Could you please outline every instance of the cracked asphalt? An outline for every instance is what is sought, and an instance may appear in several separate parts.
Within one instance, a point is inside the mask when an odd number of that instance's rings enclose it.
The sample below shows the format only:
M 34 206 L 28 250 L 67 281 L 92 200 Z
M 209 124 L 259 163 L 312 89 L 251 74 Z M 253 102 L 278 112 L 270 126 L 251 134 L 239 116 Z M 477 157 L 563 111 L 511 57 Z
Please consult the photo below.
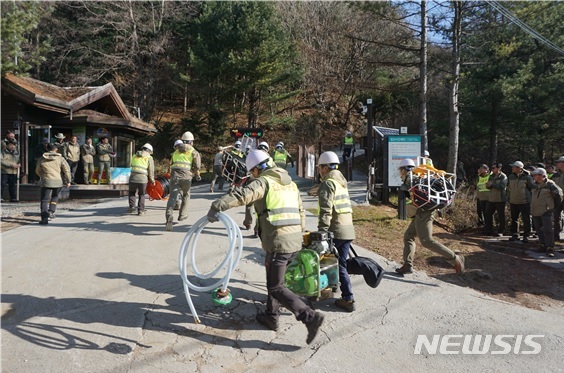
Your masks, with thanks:
M 562 348 L 564 344 L 564 312 L 542 312 L 496 300 L 470 289 L 439 281 L 419 272 L 409 277 L 397 277 L 388 272 L 378 289 L 368 287 L 361 276 L 352 277 L 357 309 L 354 313 L 340 312 L 330 299 L 313 303 L 326 317 L 320 332 L 311 345 L 305 344 L 306 328 L 287 311 L 281 315 L 279 332 L 268 331 L 254 321 L 256 311 L 264 309 L 265 293 L 264 256 L 259 240 L 250 237 L 251 231 L 244 231 L 244 252 L 229 285 L 234 298 L 228 306 L 215 306 L 209 293 L 193 292 L 193 300 L 202 324 L 195 324 L 184 295 L 177 262 L 180 245 L 191 224 L 206 214 L 211 202 L 220 195 L 207 193 L 208 185 L 194 185 L 189 220 L 175 223 L 172 232 L 165 232 L 165 201 L 147 202 L 148 213 L 143 216 L 127 214 L 127 198 L 114 199 L 59 214 L 48 226 L 31 224 L 2 233 L 2 372 L 289 372 L 386 372 L 393 371 L 442 372 L 446 371 L 479 372 L 513 371 L 562 372 Z M 487 353 L 478 355 L 429 353 L 413 354 L 417 338 L 421 335 L 440 335 L 540 335 L 541 352 L 533 355 L 519 353 L 497 354 Z M 222 260 L 227 244 L 224 228 L 219 224 L 208 225 L 198 241 L 196 260 L 201 271 L 210 271 Z M 358 178 L 349 185 L 353 201 L 363 203 L 365 180 Z M 359 255 L 373 257 L 390 273 L 398 265 L 358 247 Z M 309 207 L 316 207 L 315 199 L 304 194 L 309 182 L 302 181 L 304 203 Z M 242 225 L 244 208 L 227 212 Z M 315 231 L 316 219 L 308 214 L 307 228 Z M 458 351 L 455 342 L 447 351 Z M 210 280 L 197 280 L 198 284 L 208 284 Z

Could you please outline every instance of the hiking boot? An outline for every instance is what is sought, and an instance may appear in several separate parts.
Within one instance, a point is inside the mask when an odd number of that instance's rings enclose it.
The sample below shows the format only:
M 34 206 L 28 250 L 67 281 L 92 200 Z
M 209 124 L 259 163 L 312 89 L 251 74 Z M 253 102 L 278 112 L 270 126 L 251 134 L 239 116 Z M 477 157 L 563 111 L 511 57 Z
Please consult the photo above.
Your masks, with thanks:
M 257 322 L 271 330 L 276 331 L 278 330 L 278 319 L 273 317 L 274 316 L 270 316 L 263 312 L 261 312 L 256 315 L 256 320 Z
M 306 340 L 307 345 L 312 343 L 312 342 L 315 338 L 317 334 L 319 329 L 323 323 L 324 317 L 321 313 L 317 312 L 315 312 L 315 314 L 312 320 L 308 323 L 306 323 L 307 331 L 308 329 L 308 334 Z
M 355 311 L 355 304 L 354 300 L 347 300 L 340 298 L 335 301 L 335 306 L 344 310 L 348 312 L 352 312 Z
M 510 237 L 508 241 L 517 241 L 519 240 L 518 236 L 513 235 L 513 236 Z
M 180 216 L 178 217 L 178 221 L 182 221 L 187 219 L 188 218 L 187 214 L 186 216 Z
M 455 262 L 455 270 L 457 274 L 464 272 L 465 268 L 465 259 L 464 257 L 460 255 L 456 255 Z
M 249 230 L 251 226 L 250 224 L 243 224 L 246 230 Z
M 134 213 L 136 209 L 133 207 L 129 207 L 128 209 L 128 213 Z
M 167 217 L 166 225 L 165 229 L 167 230 L 165 231 L 172 231 L 173 227 L 173 216 L 171 215 Z
M 402 275 L 406 274 L 410 274 L 414 272 L 413 271 L 412 266 L 407 264 L 403 264 L 402 267 L 398 268 L 395 269 L 395 272 Z
M 146 210 L 138 210 L 138 215 L 145 215 L 146 214 Z
M 252 238 L 259 238 L 258 231 L 256 230 L 254 230 L 254 234 L 253 234 Z
M 554 257 L 554 249 L 552 248 L 547 248 L 546 252 L 548 257 Z
M 55 213 L 51 212 L 49 212 L 48 220 L 52 220 L 56 218 L 56 217 Z
M 43 225 L 47 225 L 48 223 L 48 218 L 42 218 L 39 223 L 39 224 Z
M 528 243 L 529 241 L 528 237 L 526 236 L 524 236 L 522 240 L 523 243 Z

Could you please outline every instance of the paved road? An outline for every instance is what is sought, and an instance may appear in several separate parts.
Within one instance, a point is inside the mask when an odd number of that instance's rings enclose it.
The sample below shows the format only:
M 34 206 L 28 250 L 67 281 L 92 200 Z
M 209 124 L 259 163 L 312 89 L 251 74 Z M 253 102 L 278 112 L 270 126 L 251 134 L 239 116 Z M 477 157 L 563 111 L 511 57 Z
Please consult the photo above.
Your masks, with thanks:
M 490 298 L 470 289 L 439 281 L 419 272 L 410 277 L 401 278 L 388 274 L 377 289 L 369 288 L 360 276 L 353 277 L 353 287 L 357 301 L 357 310 L 351 314 L 340 312 L 329 299 L 315 304 L 327 317 L 316 340 L 310 346 L 305 343 L 306 329 L 286 311 L 281 317 L 281 327 L 278 333 L 264 329 L 254 321 L 255 312 L 264 308 L 265 286 L 262 251 L 259 240 L 245 236 L 243 257 L 233 276 L 230 286 L 235 300 L 226 307 L 214 306 L 210 294 L 196 293 L 193 298 L 202 323 L 195 324 L 186 302 L 178 272 L 177 258 L 180 245 L 191 224 L 207 213 L 211 201 L 220 195 L 206 193 L 208 186 L 194 186 L 189 220 L 175 224 L 173 232 L 164 231 L 164 201 L 151 201 L 146 216 L 127 215 L 127 199 L 116 199 L 60 215 L 47 226 L 29 225 L 2 233 L 2 372 L 289 372 L 439 372 L 452 371 L 475 372 L 511 371 L 563 372 L 564 312 L 536 311 Z M 532 351 L 535 347 L 508 336 L 499 343 L 492 342 L 488 353 L 480 355 L 430 353 L 424 346 L 422 354 L 413 354 L 418 336 L 424 334 L 432 341 L 433 335 L 543 335 L 532 340 L 539 343 L 540 353 L 532 355 L 512 352 Z M 197 263 L 202 271 L 212 269 L 222 259 L 227 241 L 220 223 L 208 226 L 198 242 Z M 364 179 L 350 183 L 353 199 L 362 203 L 364 196 Z M 390 272 L 397 265 L 360 248 L 361 254 L 375 258 Z M 462 337 L 453 337 L 445 351 L 461 351 Z M 228 212 L 239 223 L 243 223 L 244 209 L 240 208 Z M 315 199 L 304 195 L 305 205 L 316 206 Z M 308 216 L 308 229 L 315 230 L 315 217 Z M 491 354 L 508 346 L 509 354 Z

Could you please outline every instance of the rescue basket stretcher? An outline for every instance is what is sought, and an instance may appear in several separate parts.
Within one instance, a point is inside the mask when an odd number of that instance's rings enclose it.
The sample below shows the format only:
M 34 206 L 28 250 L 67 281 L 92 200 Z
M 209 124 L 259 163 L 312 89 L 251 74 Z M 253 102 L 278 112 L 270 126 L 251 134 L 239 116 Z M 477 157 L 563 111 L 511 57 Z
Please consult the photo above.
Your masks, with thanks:
M 226 152 L 223 157 L 223 163 L 222 176 L 230 183 L 234 186 L 242 186 L 249 177 L 244 160 L 240 157 L 231 153 L 232 152 Z
M 456 175 L 440 170 L 426 164 L 422 164 L 411 171 L 410 175 L 411 179 L 411 186 L 410 191 L 412 202 L 415 207 L 430 210 L 441 209 L 452 205 L 456 191 L 454 185 L 456 185 Z

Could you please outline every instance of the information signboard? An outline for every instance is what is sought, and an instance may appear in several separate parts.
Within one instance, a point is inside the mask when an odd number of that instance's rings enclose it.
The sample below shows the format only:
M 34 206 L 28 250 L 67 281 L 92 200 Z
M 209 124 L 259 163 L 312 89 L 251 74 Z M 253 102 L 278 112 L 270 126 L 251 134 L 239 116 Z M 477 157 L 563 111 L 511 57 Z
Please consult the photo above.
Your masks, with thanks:
M 421 135 L 400 135 L 398 136 L 387 136 L 388 160 L 388 187 L 398 187 L 402 185 L 402 181 L 399 174 L 398 168 L 401 161 L 406 158 L 412 158 L 415 164 L 417 162 L 417 158 L 421 153 Z

